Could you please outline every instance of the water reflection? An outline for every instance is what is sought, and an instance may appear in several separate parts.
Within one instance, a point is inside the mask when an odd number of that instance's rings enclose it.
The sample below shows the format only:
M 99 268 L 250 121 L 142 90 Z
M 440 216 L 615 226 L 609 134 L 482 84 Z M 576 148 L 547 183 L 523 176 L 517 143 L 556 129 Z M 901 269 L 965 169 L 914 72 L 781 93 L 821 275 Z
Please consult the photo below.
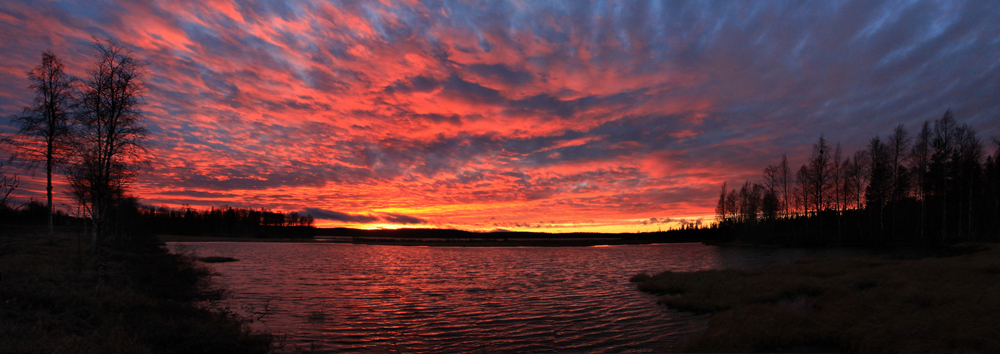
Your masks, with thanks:
M 187 246 L 201 256 L 229 256 L 241 261 L 211 265 L 220 275 L 215 282 L 232 290 L 235 302 L 258 304 L 270 300 L 270 313 L 260 328 L 288 335 L 288 345 L 294 348 L 313 348 L 320 352 L 422 352 L 519 351 L 651 352 L 667 350 L 684 337 L 703 328 L 703 318 L 658 307 L 653 296 L 636 291 L 627 279 L 638 272 L 685 271 L 719 268 L 746 268 L 790 261 L 816 252 L 801 250 L 730 249 L 694 244 L 638 245 L 604 247 L 514 248 L 418 247 L 340 244 L 266 243 L 171 243 L 170 247 Z

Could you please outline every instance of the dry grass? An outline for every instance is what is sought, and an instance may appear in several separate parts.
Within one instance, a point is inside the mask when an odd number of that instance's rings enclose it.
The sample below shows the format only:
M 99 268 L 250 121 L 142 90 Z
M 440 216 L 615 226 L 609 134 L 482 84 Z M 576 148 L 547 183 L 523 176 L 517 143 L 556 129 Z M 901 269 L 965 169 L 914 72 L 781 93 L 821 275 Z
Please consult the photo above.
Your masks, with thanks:
M 87 246 L 83 245 L 78 253 L 76 235 L 61 234 L 54 245 L 46 245 L 47 238 L 40 234 L 16 252 L 0 258 L 0 344 L 0 353 L 258 353 L 270 351 L 274 339 L 270 334 L 254 332 L 249 329 L 247 320 L 230 312 L 217 310 L 207 304 L 222 293 L 206 288 L 209 271 L 189 258 L 176 256 L 154 247 L 128 251 L 114 251 L 103 257 L 96 257 L 86 252 Z
M 705 332 L 691 341 L 685 350 L 699 352 L 821 351 L 871 353 L 1000 353 L 1000 245 L 963 245 L 956 256 L 905 260 L 882 257 L 804 260 L 791 265 L 777 266 L 747 271 L 724 270 L 687 273 L 664 272 L 653 276 L 639 275 L 633 277 L 640 290 L 664 294 L 660 301 L 668 307 L 689 311 L 714 313 Z

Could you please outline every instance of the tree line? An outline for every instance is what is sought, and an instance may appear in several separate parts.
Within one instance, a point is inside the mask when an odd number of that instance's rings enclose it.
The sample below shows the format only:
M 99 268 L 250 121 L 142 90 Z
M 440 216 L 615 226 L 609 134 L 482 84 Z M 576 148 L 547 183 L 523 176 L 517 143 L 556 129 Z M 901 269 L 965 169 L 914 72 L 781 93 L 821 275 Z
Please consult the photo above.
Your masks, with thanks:
M 822 135 L 813 147 L 809 160 L 795 171 L 791 169 L 785 155 L 778 164 L 765 166 L 761 182 L 746 181 L 739 187 L 730 189 L 723 182 L 715 212 L 717 226 L 729 239 L 792 244 L 888 244 L 892 243 L 937 244 L 1000 239 L 1000 140 L 994 138 L 985 143 L 971 126 L 957 123 L 950 109 L 939 120 L 924 122 L 914 137 L 900 124 L 887 137 L 875 136 L 862 148 L 852 154 L 843 153 L 839 143 L 832 147 Z
M 275 236 L 288 237 L 313 236 L 315 230 L 313 217 L 295 212 L 284 213 L 265 209 L 237 208 L 225 206 L 220 208 L 198 209 L 187 207 L 176 209 L 157 207 L 141 204 L 135 197 L 127 197 L 118 201 L 114 221 L 120 229 L 131 230 L 125 235 L 135 241 L 136 237 L 152 237 L 159 234 L 200 236 L 205 235 L 262 238 Z M 68 230 L 89 230 L 90 225 L 86 219 L 58 210 L 50 214 L 45 203 L 32 200 L 17 208 L 0 206 L 0 225 L 15 225 L 30 226 L 45 225 L 51 217 L 57 229 Z
M 138 206 L 136 218 L 143 225 L 161 234 L 192 235 L 225 235 L 243 237 L 296 236 L 313 236 L 314 226 L 314 218 L 310 215 L 302 215 L 297 212 L 284 213 L 261 209 L 238 208 L 228 207 L 217 208 L 213 207 L 207 210 L 198 210 L 187 207 L 180 209 L 146 206 Z

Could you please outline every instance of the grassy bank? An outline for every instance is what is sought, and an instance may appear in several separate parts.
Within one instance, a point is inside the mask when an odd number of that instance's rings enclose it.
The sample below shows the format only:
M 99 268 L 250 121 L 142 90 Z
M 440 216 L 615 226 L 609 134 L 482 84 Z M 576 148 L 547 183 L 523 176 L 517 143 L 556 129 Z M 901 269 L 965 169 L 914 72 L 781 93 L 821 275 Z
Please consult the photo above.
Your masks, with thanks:
M 871 353 L 1000 353 L 1000 245 L 959 245 L 933 256 L 917 259 L 904 259 L 892 255 L 873 257 L 834 259 L 808 259 L 792 264 L 745 271 L 728 270 L 685 273 L 665 272 L 651 276 L 643 274 L 632 277 L 640 290 L 664 295 L 660 301 L 670 308 L 701 313 L 713 313 L 706 332 L 691 339 L 684 351 L 694 352 L 848 352 Z
M 14 246 L 0 257 L 0 341 L 3 347 L 0 352 L 13 353 L 259 353 L 271 351 L 273 338 L 270 334 L 249 331 L 247 320 L 228 312 L 213 309 L 209 301 L 219 298 L 223 292 L 210 289 L 207 282 L 210 272 L 206 267 L 187 257 L 169 254 L 155 245 L 112 251 L 101 257 L 91 255 L 86 244 L 78 244 L 77 234 L 59 234 L 54 245 L 47 244 L 47 236 L 26 234 L 4 235 L 5 240 L 13 240 Z

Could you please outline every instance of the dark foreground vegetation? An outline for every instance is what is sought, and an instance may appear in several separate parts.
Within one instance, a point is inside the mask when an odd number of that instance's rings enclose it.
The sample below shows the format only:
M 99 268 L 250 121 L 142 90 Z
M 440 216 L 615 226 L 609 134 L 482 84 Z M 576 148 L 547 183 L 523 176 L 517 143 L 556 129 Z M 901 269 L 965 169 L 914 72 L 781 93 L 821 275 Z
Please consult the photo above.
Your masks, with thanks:
M 141 243 L 105 248 L 99 255 L 91 252 L 86 236 L 65 232 L 56 232 L 54 245 L 43 228 L 14 228 L 5 226 L 1 232 L 3 248 L 0 257 L 0 341 L 3 353 L 264 353 L 272 350 L 273 335 L 251 331 L 248 326 L 251 320 L 217 308 L 214 304 L 225 293 L 209 288 L 210 270 L 186 256 L 170 254 L 155 244 Z
M 684 350 L 694 352 L 769 352 L 950 353 L 1000 353 L 1000 285 L 1000 245 L 959 244 L 948 248 L 909 250 L 896 249 L 883 256 L 836 259 L 807 259 L 792 264 L 745 271 L 717 270 L 688 273 L 666 272 L 654 275 L 640 274 L 632 278 L 640 290 L 663 295 L 660 302 L 671 308 L 700 313 L 713 313 L 706 331 L 691 339 Z
M 247 327 L 250 320 L 227 310 L 216 310 L 213 304 L 223 293 L 208 288 L 209 270 L 189 257 L 169 254 L 155 242 L 153 227 L 175 226 L 156 224 L 158 213 L 150 213 L 128 194 L 128 186 L 149 163 L 142 105 L 147 67 L 124 46 L 112 40 L 94 40 L 95 58 L 79 78 L 66 74 L 63 62 L 50 52 L 42 52 L 41 63 L 27 74 L 36 99 L 11 119 L 19 129 L 18 135 L 0 137 L 0 143 L 14 147 L 10 160 L 28 169 L 46 167 L 46 204 L 31 202 L 21 206 L 13 200 L 20 182 L 17 175 L 0 163 L 0 353 L 259 353 L 271 351 L 273 338 L 270 334 L 254 332 Z M 53 208 L 53 173 L 64 175 L 74 204 L 66 209 L 77 214 L 73 217 Z M 280 227 L 287 226 L 283 217 Z

